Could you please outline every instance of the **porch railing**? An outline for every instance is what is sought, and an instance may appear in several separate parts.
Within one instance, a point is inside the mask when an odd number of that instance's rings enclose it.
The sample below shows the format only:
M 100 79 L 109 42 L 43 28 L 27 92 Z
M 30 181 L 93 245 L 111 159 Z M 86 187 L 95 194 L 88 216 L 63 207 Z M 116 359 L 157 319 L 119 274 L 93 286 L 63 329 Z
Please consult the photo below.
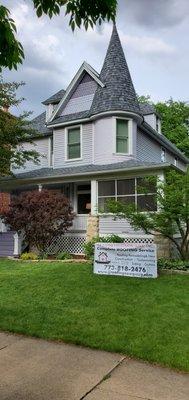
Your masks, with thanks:
M 76 215 L 73 221 L 73 224 L 71 228 L 70 227 L 70 231 L 73 231 L 86 232 L 87 228 L 87 215 L 81 214 L 83 215 Z

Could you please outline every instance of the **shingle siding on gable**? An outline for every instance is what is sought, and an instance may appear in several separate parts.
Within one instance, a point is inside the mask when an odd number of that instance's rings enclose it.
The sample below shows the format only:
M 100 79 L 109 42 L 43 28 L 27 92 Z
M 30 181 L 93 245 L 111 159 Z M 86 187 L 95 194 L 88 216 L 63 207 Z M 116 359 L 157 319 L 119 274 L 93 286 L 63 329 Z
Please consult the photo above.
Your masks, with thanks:
M 66 151 L 65 146 L 66 142 L 65 137 L 66 131 L 65 129 L 55 130 L 54 133 L 54 168 L 67 167 L 71 166 L 70 165 L 74 166 L 78 166 L 87 164 L 91 164 L 93 161 L 93 152 L 92 148 L 93 144 L 93 130 L 92 123 L 88 123 L 90 124 L 84 124 L 82 127 L 82 156 L 83 154 L 82 160 L 74 161 L 66 161 L 65 159 Z
M 87 74 L 86 73 L 82 80 L 79 84 L 69 100 L 62 112 L 61 115 L 67 115 L 88 110 L 90 109 L 94 96 L 97 87 L 97 83 Z
M 34 144 L 26 143 L 26 142 L 22 144 L 22 147 L 26 150 L 32 150 L 36 151 L 41 154 L 40 161 L 40 163 L 38 164 L 33 163 L 35 162 L 29 161 L 26 162 L 24 167 L 21 167 L 18 169 L 16 168 L 13 169 L 13 172 L 18 172 L 19 169 L 19 171 L 19 173 L 33 170 L 37 170 L 36 169 L 48 167 L 49 161 L 48 162 L 49 152 L 49 138 L 45 138 L 43 139 L 39 139 L 34 141 Z

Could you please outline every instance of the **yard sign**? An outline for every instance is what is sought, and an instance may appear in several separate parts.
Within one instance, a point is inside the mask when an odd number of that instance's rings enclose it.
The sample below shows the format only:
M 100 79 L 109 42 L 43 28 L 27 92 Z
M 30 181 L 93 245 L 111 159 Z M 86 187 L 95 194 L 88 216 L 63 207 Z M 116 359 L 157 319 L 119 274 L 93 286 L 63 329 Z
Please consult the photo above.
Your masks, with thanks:
M 115 275 L 145 278 L 157 278 L 157 266 L 156 245 L 152 244 L 120 243 L 95 243 L 94 273 L 98 274 L 109 275 Z

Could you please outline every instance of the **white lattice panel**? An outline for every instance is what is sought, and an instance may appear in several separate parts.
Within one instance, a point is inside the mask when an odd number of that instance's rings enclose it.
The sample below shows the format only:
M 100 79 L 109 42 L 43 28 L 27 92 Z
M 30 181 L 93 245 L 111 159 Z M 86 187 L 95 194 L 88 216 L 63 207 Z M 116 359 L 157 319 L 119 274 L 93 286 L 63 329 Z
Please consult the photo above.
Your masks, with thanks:
M 153 237 L 143 237 L 137 236 L 139 237 L 125 237 L 124 240 L 125 243 L 138 243 L 147 244 L 154 243 Z
M 49 255 L 50 254 L 56 254 L 60 252 L 66 252 L 74 254 L 82 254 L 84 253 L 83 248 L 83 246 L 86 240 L 86 237 L 84 236 L 73 236 L 75 235 L 64 236 L 64 235 L 57 238 L 52 242 L 47 251 Z

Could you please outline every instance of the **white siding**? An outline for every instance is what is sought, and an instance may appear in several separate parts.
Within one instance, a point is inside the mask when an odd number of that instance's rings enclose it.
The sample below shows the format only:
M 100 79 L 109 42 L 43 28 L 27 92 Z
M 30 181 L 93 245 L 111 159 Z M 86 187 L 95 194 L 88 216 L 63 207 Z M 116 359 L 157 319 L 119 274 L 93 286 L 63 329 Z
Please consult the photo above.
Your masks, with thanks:
M 121 235 L 119 234 L 132 235 L 140 235 L 145 233 L 141 230 L 135 231 L 131 226 L 127 220 L 123 219 L 118 219 L 114 220 L 114 218 L 110 216 L 104 217 L 105 216 L 100 216 L 99 219 L 99 234 L 114 234 Z
M 92 164 L 93 156 L 92 148 L 93 144 L 93 128 L 92 123 L 88 123 L 90 124 L 83 124 L 82 129 L 82 160 L 73 161 L 71 160 L 67 161 L 65 160 L 66 152 L 65 144 L 66 142 L 65 137 L 66 131 L 67 130 L 63 129 L 54 130 L 54 168 L 57 168 L 81 165 Z
M 19 173 L 33 170 L 41 168 L 48 167 L 49 165 L 49 160 L 48 162 L 49 154 L 49 138 L 42 138 L 44 139 L 39 139 L 34 141 L 33 144 L 31 144 L 26 142 L 22 144 L 22 148 L 25 150 L 34 150 L 36 151 L 41 155 L 39 164 L 35 164 L 35 163 L 31 161 L 27 161 L 24 166 L 25 167 L 16 168 L 12 167 L 13 172 Z
M 109 118 L 105 118 L 97 120 L 94 124 L 94 164 L 107 164 L 126 161 L 135 157 L 136 151 L 136 124 L 133 120 L 132 129 L 132 137 L 133 149 L 131 155 L 121 155 L 115 153 L 116 141 L 115 119 L 111 117 Z
M 154 114 L 150 114 L 148 115 L 144 115 L 144 119 L 146 123 L 147 122 L 152 128 L 156 130 L 156 115 Z
M 155 162 L 161 162 L 161 145 L 152 139 L 146 134 L 140 131 L 138 131 L 137 134 L 137 159 L 141 161 L 145 161 L 150 162 L 150 161 Z

